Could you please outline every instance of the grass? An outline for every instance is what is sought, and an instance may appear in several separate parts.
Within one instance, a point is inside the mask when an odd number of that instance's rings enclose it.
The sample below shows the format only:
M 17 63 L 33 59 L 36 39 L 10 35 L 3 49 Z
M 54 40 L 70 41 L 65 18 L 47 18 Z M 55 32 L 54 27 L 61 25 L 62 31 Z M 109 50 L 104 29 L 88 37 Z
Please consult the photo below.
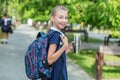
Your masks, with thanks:
M 71 58 L 75 63 L 81 67 L 90 75 L 93 76 L 93 72 L 94 72 L 94 58 L 95 56 L 93 54 L 95 54 L 95 51 L 92 51 L 92 50 L 83 50 L 79 54 L 75 54 L 73 52 L 71 52 L 68 55 L 69 58 Z M 94 52 L 94 53 L 91 52 Z M 92 55 L 91 55 L 92 54 Z
M 93 50 L 80 50 L 82 51 L 78 54 L 74 54 L 73 52 L 70 52 L 68 55 L 69 58 L 71 58 L 73 62 L 74 62 L 86 71 L 89 75 L 93 77 L 94 76 L 94 72 L 95 60 L 95 52 L 97 51 Z M 120 78 L 120 67 L 114 67 L 104 66 L 103 69 L 103 78 Z M 109 60 L 107 59 L 111 60 L 110 59 L 118 61 L 120 61 L 120 57 L 116 56 L 110 56 L 106 55 L 108 56 L 105 55 L 105 59 Z
M 93 77 L 94 76 L 94 72 L 95 60 L 95 54 L 96 50 L 88 49 L 83 49 L 85 50 L 81 50 L 79 54 L 75 54 L 74 52 L 70 52 L 68 55 L 68 57 L 72 59 L 72 61 L 78 65 L 86 71 L 89 75 Z M 114 79 L 119 78 L 120 80 L 120 67 L 116 67 L 104 66 L 103 69 L 103 78 L 113 78 L 111 79 L 116 78 Z M 104 58 L 106 60 L 120 61 L 120 56 L 115 56 L 105 55 Z M 103 44 L 103 41 L 101 40 L 91 38 L 90 37 L 88 42 L 91 43 L 95 43 L 95 44 L 99 43 Z M 69 40 L 69 42 L 73 40 L 73 36 L 72 33 L 68 33 L 66 34 Z M 83 37 L 81 36 L 82 41 L 83 39 Z

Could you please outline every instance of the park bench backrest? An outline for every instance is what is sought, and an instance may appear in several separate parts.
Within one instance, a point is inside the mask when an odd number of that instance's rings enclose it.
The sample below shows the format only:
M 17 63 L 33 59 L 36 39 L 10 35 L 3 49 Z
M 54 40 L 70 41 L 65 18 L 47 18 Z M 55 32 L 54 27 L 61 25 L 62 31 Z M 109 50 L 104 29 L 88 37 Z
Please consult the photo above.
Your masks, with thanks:
M 100 50 L 96 52 L 95 66 L 95 79 L 98 80 L 102 80 L 103 66 L 112 66 L 119 67 L 120 65 L 120 61 L 115 61 L 111 59 L 109 60 L 105 60 L 104 57 L 105 57 L 104 54 L 113 55 L 120 55 L 120 46 L 109 46 L 101 45 L 98 50 Z
M 101 45 L 99 48 L 99 52 L 101 53 L 114 55 L 120 55 L 120 46 L 105 46 Z

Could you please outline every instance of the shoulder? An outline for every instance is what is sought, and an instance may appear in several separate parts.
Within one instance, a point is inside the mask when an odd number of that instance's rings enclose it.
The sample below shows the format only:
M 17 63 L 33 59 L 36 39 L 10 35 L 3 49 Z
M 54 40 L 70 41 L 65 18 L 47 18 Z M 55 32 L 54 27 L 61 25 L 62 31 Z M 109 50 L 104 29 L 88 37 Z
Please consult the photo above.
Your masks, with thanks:
M 60 33 L 57 31 L 56 31 L 50 30 L 48 34 L 48 36 L 57 36 L 55 37 L 60 36 Z
M 49 40 L 60 40 L 60 33 L 56 31 L 53 31 L 48 33 L 48 38 Z M 51 31 L 51 30 L 50 30 Z

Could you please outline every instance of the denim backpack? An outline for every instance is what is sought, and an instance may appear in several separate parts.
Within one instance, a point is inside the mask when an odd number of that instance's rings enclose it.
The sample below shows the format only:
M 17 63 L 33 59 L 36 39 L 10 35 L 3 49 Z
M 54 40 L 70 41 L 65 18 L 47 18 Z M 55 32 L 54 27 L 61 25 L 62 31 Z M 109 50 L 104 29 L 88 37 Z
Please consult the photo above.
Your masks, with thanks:
M 39 32 L 36 39 L 29 45 L 25 55 L 25 68 L 26 74 L 29 79 L 35 80 L 41 78 L 49 78 L 51 76 L 52 68 L 52 67 L 48 65 L 47 59 L 47 55 L 48 41 L 48 35 L 47 35 L 43 32 Z

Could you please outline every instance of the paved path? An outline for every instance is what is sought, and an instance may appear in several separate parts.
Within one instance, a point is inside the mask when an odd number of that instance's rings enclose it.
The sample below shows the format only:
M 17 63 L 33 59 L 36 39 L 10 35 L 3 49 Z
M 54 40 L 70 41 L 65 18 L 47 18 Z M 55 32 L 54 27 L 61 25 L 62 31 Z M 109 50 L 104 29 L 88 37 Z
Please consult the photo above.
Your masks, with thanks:
M 37 35 L 37 31 L 33 30 L 32 28 L 27 26 L 28 25 L 20 25 L 14 32 L 14 34 L 10 34 L 9 40 L 8 44 L 0 44 L 0 80 L 29 80 L 26 76 L 24 68 L 24 57 L 26 50 L 27 47 L 29 43 L 30 43 L 34 40 L 36 35 Z M 72 62 L 70 59 L 67 59 L 67 63 L 68 71 L 69 80 L 91 80 L 89 75 L 79 67 L 73 63 Z

